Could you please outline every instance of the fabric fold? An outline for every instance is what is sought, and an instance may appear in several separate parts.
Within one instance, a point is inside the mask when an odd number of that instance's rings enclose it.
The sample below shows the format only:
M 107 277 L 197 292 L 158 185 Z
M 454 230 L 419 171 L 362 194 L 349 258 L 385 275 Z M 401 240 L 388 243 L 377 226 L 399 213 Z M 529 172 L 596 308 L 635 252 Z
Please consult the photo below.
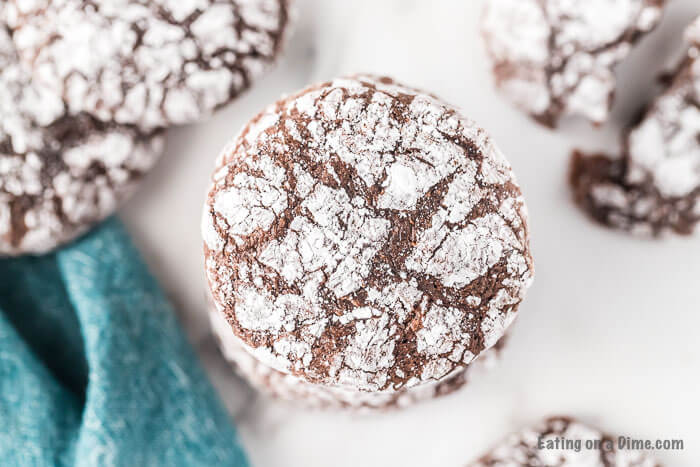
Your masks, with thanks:
M 185 466 L 208 465 L 248 466 L 231 420 L 216 395 L 177 322 L 172 308 L 118 221 L 111 219 L 82 239 L 50 255 L 0 260 L 0 418 L 3 422 L 0 431 L 0 465 L 122 466 L 151 465 Z

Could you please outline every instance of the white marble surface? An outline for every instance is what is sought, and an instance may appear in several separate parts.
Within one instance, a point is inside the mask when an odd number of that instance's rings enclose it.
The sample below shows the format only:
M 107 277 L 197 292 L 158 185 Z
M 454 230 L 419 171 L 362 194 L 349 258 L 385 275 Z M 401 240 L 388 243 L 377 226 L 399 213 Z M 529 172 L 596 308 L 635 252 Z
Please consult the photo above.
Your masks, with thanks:
M 681 28 L 700 12 L 699 0 L 673 0 L 661 28 L 646 38 L 620 70 L 620 88 L 611 123 L 596 131 L 581 121 L 569 121 L 556 133 L 540 127 L 519 113 L 494 92 L 477 27 L 482 0 L 300 0 L 298 28 L 279 66 L 239 100 L 201 124 L 170 131 L 168 152 L 140 192 L 122 211 L 131 232 L 180 311 L 180 317 L 224 400 L 234 415 L 255 466 L 459 466 L 478 455 L 507 432 L 550 414 L 573 414 L 613 432 L 641 438 L 683 438 L 685 451 L 657 453 L 668 466 L 700 466 L 700 402 L 700 344 L 697 335 L 700 324 L 700 238 L 670 238 L 660 242 L 637 239 L 597 227 L 572 206 L 565 183 L 568 154 L 573 147 L 614 150 L 619 130 L 654 92 L 654 77 L 680 50 Z M 216 154 L 249 118 L 282 94 L 294 91 L 309 83 L 360 70 L 388 74 L 408 84 L 428 89 L 457 105 L 491 132 L 514 166 L 529 204 L 537 278 L 523 306 L 501 365 L 455 395 L 396 413 L 368 415 L 307 412 L 259 398 L 230 372 L 212 342 L 206 320 L 199 223 L 201 205 Z

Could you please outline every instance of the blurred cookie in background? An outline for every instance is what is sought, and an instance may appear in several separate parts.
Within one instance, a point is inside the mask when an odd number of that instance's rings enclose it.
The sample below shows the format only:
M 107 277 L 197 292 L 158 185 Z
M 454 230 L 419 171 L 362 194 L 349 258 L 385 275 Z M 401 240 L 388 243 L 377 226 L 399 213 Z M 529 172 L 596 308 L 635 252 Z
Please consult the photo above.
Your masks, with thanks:
M 21 60 L 33 69 L 32 80 L 36 85 L 63 98 L 71 113 L 86 113 L 103 122 L 135 125 L 147 129 L 194 122 L 230 101 L 245 89 L 273 63 L 278 55 L 288 31 L 290 0 L 152 0 L 113 0 L 105 3 L 85 0 L 41 0 L 29 2 L 7 0 L 6 14 Z
M 133 192 L 141 178 L 155 163 L 163 150 L 163 137 L 158 133 L 145 133 L 135 128 L 104 123 L 84 114 L 69 114 L 62 101 L 52 94 L 45 94 L 33 85 L 27 71 L 18 63 L 15 49 L 7 30 L 0 26 L 0 256 L 30 253 L 44 253 L 84 232 L 89 226 L 111 214 L 122 201 Z
M 487 0 L 482 24 L 482 32 L 493 67 L 493 73 L 497 88 L 518 107 L 546 126 L 555 127 L 562 117 L 573 115 L 583 116 L 595 124 L 606 122 L 612 104 L 616 83 L 614 67 L 628 56 L 635 42 L 659 24 L 666 0 Z
M 575 201 L 596 221 L 607 226 L 643 235 L 658 235 L 668 232 L 692 234 L 700 220 L 700 18 L 686 30 L 685 36 L 689 45 L 686 57 L 669 79 L 667 87 L 651 104 L 639 121 L 627 132 L 621 158 L 614 159 L 604 155 L 585 155 L 577 151 L 572 157 L 570 179 Z
M 468 465 L 468 467 L 516 467 L 539 466 L 579 467 L 661 467 L 660 463 L 644 452 L 628 447 L 618 438 L 612 437 L 571 418 L 565 417 L 553 417 L 520 432 L 509 436 L 482 458 Z

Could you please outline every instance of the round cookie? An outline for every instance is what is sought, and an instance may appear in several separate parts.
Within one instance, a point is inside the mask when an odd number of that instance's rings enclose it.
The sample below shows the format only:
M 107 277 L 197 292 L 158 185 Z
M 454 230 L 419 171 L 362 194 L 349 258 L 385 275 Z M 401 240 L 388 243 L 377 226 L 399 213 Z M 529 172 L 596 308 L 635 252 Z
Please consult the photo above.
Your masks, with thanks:
M 144 134 L 136 129 L 105 124 L 83 114 L 72 116 L 67 114 L 60 99 L 41 93 L 31 85 L 28 76 L 18 63 L 12 42 L 6 30 L 0 26 L 0 256 L 45 252 L 76 237 L 90 225 L 112 213 L 118 204 L 133 191 L 139 179 L 155 162 L 162 151 L 163 139 L 160 135 Z
M 570 179 L 576 201 L 591 217 L 604 225 L 644 235 L 657 235 L 667 232 L 692 234 L 700 221 L 700 18 L 686 30 L 686 39 L 690 46 L 686 58 L 670 79 L 667 89 L 654 100 L 639 122 L 631 128 L 626 136 L 622 157 L 614 159 L 602 154 L 588 156 L 576 151 L 572 159 Z
M 582 115 L 598 125 L 608 118 L 615 87 L 614 66 L 626 58 L 637 39 L 653 29 L 661 19 L 665 0 L 488 0 L 481 26 L 488 52 L 493 62 L 493 72 L 498 89 L 514 103 L 542 124 L 554 127 L 562 116 Z
M 64 98 L 72 113 L 86 112 L 103 121 L 137 125 L 145 129 L 194 122 L 230 101 L 272 64 L 279 52 L 288 28 L 290 0 L 112 0 L 108 2 L 94 2 L 87 0 L 40 0 L 27 3 L 17 0 L 8 0 L 7 15 L 22 59 L 33 67 L 33 81 Z
M 410 388 L 373 392 L 366 392 L 345 388 L 313 384 L 299 377 L 278 371 L 260 363 L 241 340 L 231 332 L 230 326 L 222 313 L 218 312 L 212 304 L 209 310 L 209 315 L 213 331 L 223 355 L 240 376 L 261 392 L 275 398 L 317 409 L 331 409 L 385 410 L 404 407 L 423 401 L 450 394 L 465 385 L 475 374 L 495 366 L 499 358 L 507 336 L 503 337 L 491 348 L 483 352 L 479 358 L 464 368 L 458 369 L 438 382 Z
M 618 439 L 568 417 L 552 417 L 520 432 L 509 436 L 490 452 L 475 462 L 471 463 L 467 467 L 559 466 L 564 467 L 661 467 L 660 463 L 645 452 L 619 445 Z M 597 443 L 592 449 L 587 443 Z M 580 443 L 577 450 L 574 443 Z
M 518 307 L 533 277 L 525 203 L 508 162 L 484 131 L 443 101 L 385 78 L 356 76 L 315 85 L 274 104 L 253 119 L 220 155 L 202 216 L 206 271 L 215 306 L 227 319 L 233 332 L 261 364 L 315 384 L 368 392 L 397 390 L 435 383 L 471 363 L 480 354 L 497 343 L 516 316 Z

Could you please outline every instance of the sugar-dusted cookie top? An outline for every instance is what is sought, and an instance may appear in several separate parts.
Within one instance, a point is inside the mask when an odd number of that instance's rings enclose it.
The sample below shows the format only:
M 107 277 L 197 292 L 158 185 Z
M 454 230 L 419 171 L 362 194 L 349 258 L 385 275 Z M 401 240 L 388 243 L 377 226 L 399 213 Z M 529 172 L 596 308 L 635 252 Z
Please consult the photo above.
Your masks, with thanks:
M 0 26 L 0 256 L 30 253 L 43 253 L 74 238 L 94 223 L 111 214 L 122 200 L 131 194 L 142 177 L 154 164 L 162 152 L 163 138 L 159 133 L 145 133 L 135 128 L 103 123 L 85 114 L 69 115 L 60 99 L 44 94 L 33 85 L 25 69 L 18 63 L 13 43 L 4 26 Z
M 492 63 L 497 86 L 510 100 L 543 124 L 555 126 L 560 118 L 567 115 L 581 115 L 598 124 L 607 120 L 615 88 L 614 66 L 625 58 L 639 37 L 653 29 L 661 18 L 665 0 L 488 0 L 481 28 Z
M 484 130 L 449 105 L 429 95 L 383 78 L 359 75 L 313 86 L 274 104 L 253 119 L 220 155 L 202 217 L 207 274 L 216 306 L 259 360 L 281 371 L 298 375 L 312 382 L 370 390 L 397 389 L 436 380 L 463 367 L 499 340 L 513 319 L 533 276 L 525 203 L 508 162 Z
M 234 98 L 265 70 L 277 57 L 288 29 L 290 0 L 113 0 L 102 2 L 83 0 L 39 0 L 30 2 L 7 0 L 7 21 L 12 26 L 20 57 L 34 69 L 33 78 L 36 83 L 64 98 L 72 112 L 86 112 L 103 121 L 137 125 L 148 128 L 193 122 Z
M 576 200 L 594 219 L 606 225 L 635 233 L 657 235 L 669 232 L 688 234 L 695 232 L 700 221 L 700 18 L 685 30 L 688 48 L 686 57 L 671 77 L 665 90 L 653 100 L 639 122 L 630 128 L 627 134 L 621 157 L 611 158 L 605 155 L 585 156 L 577 152 L 572 161 L 571 182 Z

